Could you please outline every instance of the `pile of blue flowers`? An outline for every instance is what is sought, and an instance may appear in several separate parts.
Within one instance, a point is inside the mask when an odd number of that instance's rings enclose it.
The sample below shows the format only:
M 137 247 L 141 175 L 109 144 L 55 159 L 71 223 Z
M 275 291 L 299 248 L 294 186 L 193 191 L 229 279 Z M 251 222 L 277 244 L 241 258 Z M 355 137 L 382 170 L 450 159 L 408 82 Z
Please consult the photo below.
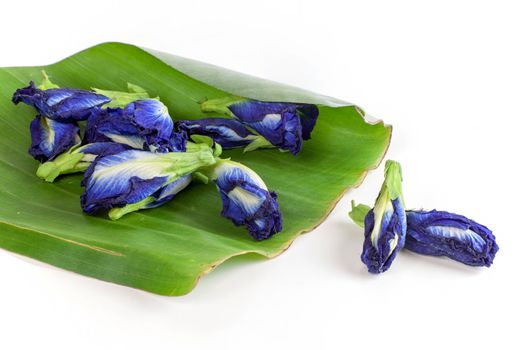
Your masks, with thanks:
M 435 256 L 444 256 L 470 266 L 483 266 L 490 267 L 499 248 L 491 231 L 486 227 L 460 215 L 442 211 L 406 210 L 401 189 L 402 176 L 400 164 L 389 159 L 385 166 L 385 179 L 373 209 L 363 204 L 356 205 L 352 202 L 352 211 L 348 214 L 359 226 L 364 227 L 364 241 L 361 259 L 371 273 L 382 273 L 389 269 L 399 251 L 404 248 L 416 253 Z
M 304 140 L 309 140 L 318 116 L 318 109 L 315 105 L 257 101 L 238 98 L 204 101 L 201 106 L 203 111 L 222 115 L 203 119 L 173 121 L 166 106 L 157 98 L 151 98 L 145 89 L 129 83 L 127 92 L 95 89 L 91 91 L 60 87 L 50 81 L 45 72 L 43 82 L 37 86 L 33 82 L 15 92 L 12 99 L 15 104 L 22 102 L 35 108 L 38 114 L 30 124 L 31 144 L 28 153 L 41 163 L 36 175 L 50 183 L 63 174 L 85 172 L 81 184 L 85 188 L 80 200 L 83 211 L 90 214 L 106 209 L 110 218 L 116 220 L 133 211 L 158 207 L 172 199 L 196 178 L 207 184 L 211 180 L 215 183 L 222 201 L 222 215 L 238 226 L 245 226 L 255 240 L 264 240 L 282 230 L 282 217 L 275 193 L 269 190 L 263 180 L 252 170 L 242 164 L 220 157 L 222 150 L 243 147 L 245 151 L 273 147 L 296 154 L 300 151 Z

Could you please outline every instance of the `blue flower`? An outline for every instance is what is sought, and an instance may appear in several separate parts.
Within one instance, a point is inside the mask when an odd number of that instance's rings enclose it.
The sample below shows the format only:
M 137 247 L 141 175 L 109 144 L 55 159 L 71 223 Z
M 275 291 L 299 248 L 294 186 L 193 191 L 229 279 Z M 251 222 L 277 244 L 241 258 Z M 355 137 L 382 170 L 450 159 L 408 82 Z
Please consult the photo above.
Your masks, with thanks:
M 316 123 L 319 113 L 317 106 L 310 104 L 289 103 L 281 102 L 267 102 L 251 100 L 240 100 L 237 98 L 225 98 L 205 101 L 201 105 L 201 110 L 205 112 L 215 112 L 234 117 L 242 123 L 249 129 L 259 134 L 259 138 L 252 142 L 245 150 L 251 150 L 261 147 L 277 147 L 283 150 L 289 151 L 295 155 L 299 152 L 302 146 L 303 140 L 310 139 L 312 131 Z
M 361 259 L 371 273 L 381 273 L 387 271 L 390 267 L 398 252 L 405 245 L 406 227 L 406 216 L 400 198 L 393 200 L 387 200 L 383 203 L 376 203 L 375 209 L 370 210 L 365 218 L 365 239 Z
M 276 233 L 282 231 L 282 220 L 277 201 L 277 195 L 273 192 L 269 191 L 260 177 L 252 170 L 241 164 L 231 161 L 225 160 L 221 160 L 215 168 L 213 177 L 220 193 L 223 205 L 222 214 L 225 217 L 232 220 L 236 226 L 246 225 L 250 234 L 254 239 L 259 240 L 267 239 Z
M 125 145 L 111 142 L 101 142 L 99 143 L 93 143 L 82 146 L 78 145 L 72 147 L 52 160 L 50 160 L 40 165 L 37 171 L 36 175 L 48 182 L 52 182 L 60 175 L 81 172 L 85 171 L 98 156 L 106 156 L 122 152 L 130 148 Z
M 499 249 L 491 230 L 463 216 L 443 211 L 425 211 L 416 210 L 412 211 L 407 211 L 407 234 L 405 248 L 420 254 L 439 256 L 445 256 L 468 265 L 475 266 L 485 266 L 489 267 L 492 263 L 496 253 Z
M 70 122 L 84 120 L 90 115 L 92 109 L 101 106 L 111 101 L 108 97 L 84 90 L 65 88 L 53 88 L 42 90 L 36 87 L 32 81 L 29 86 L 17 90 L 14 94 L 12 100 L 16 104 L 23 102 L 34 107 L 40 115 L 62 122 Z
M 309 139 L 316 122 L 318 114 L 317 106 L 288 103 L 253 101 L 248 100 L 230 104 L 228 108 L 238 120 L 254 130 L 267 140 L 270 144 L 284 150 L 288 150 L 295 155 L 301 150 L 303 140 Z
M 162 194 L 162 189 L 166 186 L 180 178 L 194 172 L 200 168 L 215 164 L 215 159 L 212 148 L 205 144 L 197 144 L 186 152 L 153 153 L 145 151 L 133 150 L 128 150 L 117 154 L 96 158 L 85 173 L 82 185 L 86 188 L 81 197 L 81 206 L 85 212 L 90 213 L 103 209 L 131 206 L 124 209 L 125 213 L 131 211 L 141 209 L 153 202 L 170 196 L 171 192 Z M 110 218 L 115 219 L 124 214 L 117 212 Z
M 65 152 L 75 145 L 80 143 L 79 127 L 74 123 L 61 123 L 43 116 L 37 115 L 30 124 L 31 140 L 31 146 L 28 153 L 38 161 L 43 162 L 53 159 L 62 153 Z
M 120 108 L 108 108 L 104 109 L 96 109 L 92 111 L 91 115 L 88 119 L 84 139 L 84 143 L 107 142 L 115 142 L 127 145 L 133 148 L 138 149 L 162 152 L 166 152 L 171 151 L 175 152 L 184 151 L 187 139 L 185 133 L 173 133 L 168 137 L 163 137 L 165 131 L 153 128 L 145 128 L 136 121 L 135 116 L 140 113 L 131 114 Z M 169 130 L 173 131 L 173 125 Z M 174 123 L 169 119 L 172 125 Z
M 203 135 L 211 137 L 215 142 L 220 144 L 225 149 L 229 149 L 246 146 L 258 137 L 252 133 L 243 126 L 240 122 L 233 119 L 225 118 L 203 118 L 205 119 L 189 120 L 181 120 L 176 123 L 177 129 L 185 132 L 189 135 Z
M 355 207 L 352 202 L 353 209 L 350 215 L 357 224 L 363 223 L 362 216 L 366 211 L 367 213 L 364 219 L 364 225 L 365 237 L 361 259 L 371 273 L 381 273 L 387 271 L 390 267 L 396 256 L 398 251 L 404 247 L 407 227 L 406 215 L 403 202 L 401 188 L 402 177 L 399 163 L 389 160 L 385 164 L 385 179 L 379 195 L 376 200 L 374 208 L 370 209 L 364 205 L 360 205 Z

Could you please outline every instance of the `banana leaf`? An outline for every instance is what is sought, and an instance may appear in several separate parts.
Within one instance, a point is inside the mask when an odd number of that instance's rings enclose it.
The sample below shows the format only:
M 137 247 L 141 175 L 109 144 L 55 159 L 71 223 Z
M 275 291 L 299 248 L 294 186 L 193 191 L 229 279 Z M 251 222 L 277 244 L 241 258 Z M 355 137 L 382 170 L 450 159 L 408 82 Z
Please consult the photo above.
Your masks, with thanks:
M 251 253 L 273 258 L 286 250 L 298 235 L 312 230 L 324 220 L 347 189 L 358 186 L 369 170 L 379 165 L 389 145 L 391 128 L 378 121 L 368 122 L 362 110 L 345 102 L 299 89 L 240 74 L 210 65 L 122 43 L 105 43 L 87 49 L 57 63 L 46 66 L 0 68 L 0 247 L 77 273 L 163 295 L 182 295 L 192 291 L 200 277 L 231 257 Z M 153 96 L 158 96 L 168 107 L 173 119 L 189 119 L 205 117 L 198 104 L 206 99 L 226 97 L 232 94 L 261 100 L 312 103 L 319 105 L 320 115 L 311 140 L 305 142 L 301 153 L 297 156 L 275 150 L 261 150 L 245 153 L 239 150 L 225 152 L 224 156 L 243 163 L 255 170 L 278 195 L 283 217 L 284 230 L 267 241 L 255 242 L 246 231 L 220 216 L 221 202 L 215 186 L 195 183 L 163 207 L 130 214 L 115 223 L 102 216 L 89 216 L 82 213 L 79 204 L 81 175 L 64 176 L 51 185 L 34 176 L 38 164 L 26 153 L 30 144 L 29 123 L 36 113 L 31 107 L 11 104 L 12 93 L 32 80 L 39 81 L 43 68 L 59 86 L 88 89 L 93 86 L 109 90 L 124 90 L 127 82 L 142 86 Z

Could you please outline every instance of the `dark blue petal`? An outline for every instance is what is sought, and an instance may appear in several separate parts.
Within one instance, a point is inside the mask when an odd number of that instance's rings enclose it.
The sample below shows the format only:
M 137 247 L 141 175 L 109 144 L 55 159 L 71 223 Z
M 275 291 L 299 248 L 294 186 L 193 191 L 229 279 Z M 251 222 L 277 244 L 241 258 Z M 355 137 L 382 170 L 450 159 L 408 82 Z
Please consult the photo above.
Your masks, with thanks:
M 217 179 L 215 181 L 220 193 L 223 205 L 222 215 L 227 218 L 231 219 L 235 225 L 246 225 L 253 238 L 257 240 L 263 240 L 282 230 L 282 219 L 277 200 L 277 195 L 273 192 L 269 192 L 260 177 L 251 170 L 239 164 L 231 162 L 224 162 L 216 168 Z
M 147 99 L 145 100 L 138 100 L 127 105 L 124 110 L 124 115 L 134 121 L 142 130 L 142 135 L 149 135 L 153 134 L 165 140 L 169 140 L 172 134 L 174 125 L 167 108 L 163 103 L 155 99 Z
M 294 155 L 298 153 L 302 146 L 302 141 L 310 138 L 318 116 L 318 109 L 315 105 L 305 104 L 253 101 L 242 101 L 230 105 L 229 109 L 241 122 L 252 128 L 265 138 L 273 145 L 282 149 L 288 150 Z
M 177 122 L 176 125 L 177 129 L 184 131 L 189 135 L 203 135 L 211 137 L 215 142 L 221 145 L 223 149 L 231 149 L 245 146 L 254 140 L 256 136 L 244 127 L 243 124 L 236 120 L 227 118 L 203 118 L 205 119 L 189 120 L 182 120 Z
M 134 114 L 127 113 L 123 110 L 119 108 L 113 108 L 99 109 L 101 108 L 92 110 L 91 116 L 88 119 L 84 139 L 84 143 L 105 142 L 115 142 L 124 144 L 136 149 L 146 150 L 160 152 L 180 152 L 185 150 L 187 139 L 186 133 L 172 133 L 168 138 L 158 135 L 163 135 L 162 130 L 152 129 L 146 129 L 137 123 Z
M 398 251 L 405 245 L 405 241 L 407 226 L 406 215 L 399 198 L 390 202 L 380 218 L 375 218 L 374 208 L 369 211 L 365 218 L 365 239 L 361 259 L 371 273 L 381 273 L 387 271 L 390 267 L 396 256 Z M 376 220 L 381 220 L 379 229 L 376 226 Z
M 84 138 L 84 143 L 107 142 L 115 142 L 127 145 L 136 149 L 148 149 L 147 141 L 145 136 L 141 134 L 141 130 L 132 119 L 124 115 L 123 110 L 119 108 L 108 108 L 106 109 L 97 109 L 93 110 L 87 122 Z
M 173 132 L 171 136 L 167 141 L 161 137 L 151 136 L 147 137 L 146 141 L 150 151 L 153 151 L 158 153 L 175 152 L 186 152 L 186 146 L 188 139 L 188 135 L 184 132 Z
M 97 143 L 92 143 L 81 147 L 78 152 L 86 155 L 90 155 L 94 156 L 92 160 L 98 156 L 104 156 L 116 154 L 130 149 L 128 146 L 121 144 L 113 142 L 95 142 Z M 89 160 L 83 159 L 84 162 Z
M 410 250 L 418 253 L 437 256 L 445 256 L 468 265 L 477 266 L 490 266 L 499 248 L 495 241 L 495 237 L 488 228 L 473 221 L 463 216 L 442 211 L 431 210 L 433 211 L 407 211 L 407 220 L 408 224 L 406 244 L 405 247 Z
M 298 104 L 297 110 L 301 120 L 302 130 L 302 134 L 303 140 L 307 140 L 311 138 L 311 134 L 316 123 L 319 114 L 319 110 L 316 105 L 308 104 Z
M 183 190 L 192 182 L 192 177 L 190 173 L 190 175 L 183 176 L 163 187 L 153 195 L 157 199 L 153 202 L 147 205 L 143 208 L 154 208 L 159 206 L 169 201 L 174 198 L 177 194 Z
M 72 122 L 87 119 L 93 109 L 101 106 L 111 101 L 108 97 L 84 90 L 64 88 L 55 88 L 44 90 L 37 89 L 32 81 L 29 86 L 18 90 L 14 94 L 12 100 L 15 104 L 22 102 L 32 106 L 42 115 L 61 122 Z
M 51 119 L 41 116 L 36 116 L 30 125 L 31 139 L 32 139 L 31 146 L 28 153 L 38 161 L 43 162 L 54 159 L 58 155 L 67 151 L 73 146 L 80 143 L 79 127 L 74 123 L 61 123 Z
M 134 150 L 129 150 L 120 153 L 103 157 L 97 157 L 85 173 L 82 181 L 85 191 L 81 197 L 81 205 L 84 211 L 89 213 L 102 208 L 107 209 L 137 202 L 159 191 L 166 183 L 169 177 L 166 172 L 173 163 L 159 161 L 159 155 L 149 152 Z

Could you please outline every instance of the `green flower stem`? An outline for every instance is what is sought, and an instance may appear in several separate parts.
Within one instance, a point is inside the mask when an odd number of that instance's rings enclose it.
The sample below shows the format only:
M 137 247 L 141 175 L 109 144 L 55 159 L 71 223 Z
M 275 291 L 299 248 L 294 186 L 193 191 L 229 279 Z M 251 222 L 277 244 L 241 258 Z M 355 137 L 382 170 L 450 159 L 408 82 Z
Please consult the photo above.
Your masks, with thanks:
M 352 199 L 351 206 L 352 204 L 352 210 L 348 213 L 350 217 L 358 226 L 363 227 L 364 227 L 364 224 L 365 218 L 367 214 L 371 209 L 370 207 L 364 204 L 361 204 L 355 205 L 355 203 Z
M 244 148 L 243 153 L 255 150 L 259 148 L 275 148 L 275 146 L 273 145 L 266 139 L 262 136 L 261 135 L 257 135 L 250 144 L 249 144 Z
M 79 165 L 79 163 L 85 155 L 81 153 L 63 153 L 53 160 L 40 164 L 37 170 L 36 175 L 41 178 L 48 182 L 53 182 L 59 175 L 69 173 L 86 170 L 87 168 L 86 164 Z
M 123 207 L 117 208 L 113 208 L 109 211 L 108 215 L 110 219 L 114 221 L 119 219 L 123 216 L 129 213 L 143 209 L 144 207 L 153 202 L 156 200 L 155 197 L 150 196 L 138 202 L 130 204 L 128 204 Z

